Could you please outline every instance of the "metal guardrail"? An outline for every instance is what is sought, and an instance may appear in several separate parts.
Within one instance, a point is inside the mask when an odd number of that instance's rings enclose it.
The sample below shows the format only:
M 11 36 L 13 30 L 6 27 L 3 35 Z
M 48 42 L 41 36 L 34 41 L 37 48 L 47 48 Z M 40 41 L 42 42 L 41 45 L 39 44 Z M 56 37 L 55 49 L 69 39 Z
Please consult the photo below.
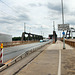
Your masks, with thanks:
M 23 44 L 29 43 L 38 42 L 37 40 L 35 41 L 17 41 L 7 42 L 0 42 L 0 44 L 3 43 L 4 48 L 5 47 L 9 46 L 13 46 Z
M 38 47 L 27 51 L 18 56 L 10 62 L 11 63 L 6 64 L 0 68 L 0 72 L 4 70 L 10 66 L 14 64 L 19 61 L 25 57 L 26 57 L 37 50 L 50 43 L 50 42 L 47 43 L 42 45 Z
M 75 41 L 65 40 L 65 43 L 75 48 Z M 62 39 L 61 41 L 63 41 Z
M 75 47 L 75 41 L 73 41 L 65 40 L 65 43 L 73 47 Z

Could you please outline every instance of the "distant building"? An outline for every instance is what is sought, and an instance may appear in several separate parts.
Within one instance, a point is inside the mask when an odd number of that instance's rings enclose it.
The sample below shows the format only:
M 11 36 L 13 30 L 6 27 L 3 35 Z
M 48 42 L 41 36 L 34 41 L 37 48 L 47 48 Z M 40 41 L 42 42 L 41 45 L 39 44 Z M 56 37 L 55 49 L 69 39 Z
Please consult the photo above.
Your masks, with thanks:
M 12 35 L 11 35 L 0 33 L 0 42 L 12 42 Z

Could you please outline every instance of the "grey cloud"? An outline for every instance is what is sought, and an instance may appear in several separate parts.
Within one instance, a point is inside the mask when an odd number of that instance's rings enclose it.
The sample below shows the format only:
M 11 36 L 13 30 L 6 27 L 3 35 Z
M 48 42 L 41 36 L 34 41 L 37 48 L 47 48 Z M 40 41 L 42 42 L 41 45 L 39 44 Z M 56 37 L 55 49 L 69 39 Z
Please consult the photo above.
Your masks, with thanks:
M 19 6 L 14 8 L 18 11 L 15 11 L 15 13 L 27 12 L 29 12 L 29 10 L 25 7 Z
M 19 14 L 18 19 L 16 20 L 21 21 L 30 21 L 30 19 L 28 15 L 24 13 L 23 14 Z
M 28 13 L 30 11 L 24 7 L 20 6 L 22 7 L 16 7 L 17 11 L 17 15 L 16 13 L 17 17 L 15 20 L 18 21 L 23 21 L 21 20 L 25 21 L 23 20 L 28 21 L 30 20 L 28 15 L 25 13 Z
M 7 16 L 4 17 L 3 15 L 2 19 L 5 20 L 10 20 L 8 21 L 14 20 L 15 17 Z
M 32 7 L 34 7 L 38 5 L 33 3 L 32 3 L 28 4 Z
M 61 5 L 59 4 L 55 4 L 55 5 L 51 3 L 47 3 L 49 4 L 45 5 L 49 8 L 48 9 L 54 10 L 60 13 L 61 13 Z M 68 10 L 68 9 L 65 4 L 64 9 L 66 13 Z
M 4 23 L 9 24 L 13 24 L 15 20 L 15 17 L 9 16 L 3 16 L 2 18 L 1 16 L 0 24 L 6 24 Z
M 18 16 L 14 17 L 10 16 L 5 16 L 1 17 L 0 24 L 4 24 L 5 23 L 10 24 L 14 24 L 16 22 L 26 21 L 30 21 L 29 16 L 25 13 L 23 13 L 19 14 L 18 12 Z
M 68 20 L 65 22 L 66 24 L 75 25 L 75 20 L 73 19 L 69 19 L 71 20 Z
M 68 15 L 75 16 L 75 11 L 73 12 L 69 11 L 68 14 Z
M 43 6 L 43 4 L 39 3 L 38 4 L 39 6 Z
M 4 20 L 0 20 L 0 24 L 12 24 L 13 22 L 8 21 Z
M 48 8 L 53 10 L 58 11 L 60 12 L 61 10 L 61 6 L 60 5 L 56 5 L 49 3 L 47 5 Z
M 75 25 L 75 21 L 74 20 L 72 21 L 67 21 L 66 23 L 70 24 L 71 25 Z
M 30 3 L 29 6 L 34 7 L 39 7 L 44 5 L 40 3 L 34 4 L 35 3 Z

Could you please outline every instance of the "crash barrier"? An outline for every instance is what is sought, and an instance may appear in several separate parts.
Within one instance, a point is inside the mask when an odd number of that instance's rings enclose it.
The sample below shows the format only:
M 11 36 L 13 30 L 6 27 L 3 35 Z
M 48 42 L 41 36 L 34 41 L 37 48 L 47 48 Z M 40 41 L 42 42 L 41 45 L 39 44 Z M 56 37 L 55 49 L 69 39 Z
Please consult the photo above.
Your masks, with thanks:
M 65 40 L 65 43 L 75 48 L 75 41 L 67 40 Z M 63 41 L 62 39 L 61 41 Z
M 43 47 L 48 44 L 52 42 L 48 42 L 38 47 L 27 51 L 18 56 L 10 62 L 11 63 L 6 64 L 0 68 L 0 72 L 4 70 L 10 66 L 14 64 L 22 59 L 26 57 L 32 53 Z
M 0 42 L 0 44 L 3 43 L 4 47 L 12 46 L 17 45 L 29 43 L 39 42 L 37 41 L 13 41 L 11 42 Z

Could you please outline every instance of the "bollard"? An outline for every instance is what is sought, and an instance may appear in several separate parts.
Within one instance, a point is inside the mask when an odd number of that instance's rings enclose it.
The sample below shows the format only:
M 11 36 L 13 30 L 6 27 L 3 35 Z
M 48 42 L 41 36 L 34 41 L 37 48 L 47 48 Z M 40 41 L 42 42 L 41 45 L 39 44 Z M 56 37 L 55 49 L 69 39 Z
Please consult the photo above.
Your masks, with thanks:
M 1 43 L 0 50 L 0 67 L 4 65 L 3 62 L 3 43 Z

